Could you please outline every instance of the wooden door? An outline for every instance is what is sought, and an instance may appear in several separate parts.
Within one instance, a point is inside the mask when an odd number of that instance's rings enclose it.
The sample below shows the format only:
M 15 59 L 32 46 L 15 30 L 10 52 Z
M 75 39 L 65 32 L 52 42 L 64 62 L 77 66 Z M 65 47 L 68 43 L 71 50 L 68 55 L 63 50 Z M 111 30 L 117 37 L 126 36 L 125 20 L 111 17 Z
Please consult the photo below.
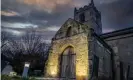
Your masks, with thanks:
M 73 48 L 69 47 L 70 48 L 67 48 L 61 56 L 61 73 L 60 71 L 61 78 L 71 79 L 75 78 L 76 73 L 75 72 L 75 67 L 76 59 L 76 55 L 74 53 Z

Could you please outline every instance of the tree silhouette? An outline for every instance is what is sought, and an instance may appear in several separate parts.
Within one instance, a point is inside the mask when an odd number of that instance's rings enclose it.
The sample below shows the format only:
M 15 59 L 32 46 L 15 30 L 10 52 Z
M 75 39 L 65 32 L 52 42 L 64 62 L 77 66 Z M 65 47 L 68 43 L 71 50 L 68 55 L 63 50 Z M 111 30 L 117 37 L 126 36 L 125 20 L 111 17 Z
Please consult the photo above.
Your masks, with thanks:
M 1 31 L 1 72 L 8 63 L 11 59 L 12 58 L 12 54 L 7 54 L 11 51 L 9 51 L 9 47 L 7 46 L 9 42 L 9 34 L 7 32 Z
M 26 34 L 20 38 L 20 40 L 11 39 L 9 44 L 7 45 L 8 49 L 7 47 L 8 50 L 5 50 L 8 56 L 10 53 L 10 57 L 7 57 L 9 60 L 10 65 L 12 66 L 14 71 L 18 73 L 20 75 L 21 75 L 23 71 L 25 61 L 26 62 L 30 62 L 30 75 L 32 75 L 34 70 L 42 70 L 43 73 L 43 71 L 45 62 L 48 55 L 47 52 L 48 54 L 49 49 L 49 45 L 42 41 L 42 36 L 38 35 L 36 31 L 31 31 L 33 32 L 26 32 Z

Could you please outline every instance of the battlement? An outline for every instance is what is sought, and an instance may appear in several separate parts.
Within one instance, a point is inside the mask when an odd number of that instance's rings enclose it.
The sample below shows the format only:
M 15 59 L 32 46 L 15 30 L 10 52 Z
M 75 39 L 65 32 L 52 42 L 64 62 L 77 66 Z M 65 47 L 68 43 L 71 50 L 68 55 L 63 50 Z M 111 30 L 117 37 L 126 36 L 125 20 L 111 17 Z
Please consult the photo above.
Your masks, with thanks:
M 83 6 L 85 7 L 78 8 L 80 9 L 75 8 L 75 12 L 78 13 L 89 9 L 94 6 L 88 5 Z
M 76 14 L 82 12 L 83 12 L 92 8 L 94 8 L 92 9 L 96 11 L 94 12 L 96 12 L 100 15 L 101 15 L 100 11 L 98 11 L 93 2 L 92 0 L 91 3 L 87 5 L 86 5 L 83 7 L 78 8 L 80 9 L 76 8 L 74 10 L 75 15 Z

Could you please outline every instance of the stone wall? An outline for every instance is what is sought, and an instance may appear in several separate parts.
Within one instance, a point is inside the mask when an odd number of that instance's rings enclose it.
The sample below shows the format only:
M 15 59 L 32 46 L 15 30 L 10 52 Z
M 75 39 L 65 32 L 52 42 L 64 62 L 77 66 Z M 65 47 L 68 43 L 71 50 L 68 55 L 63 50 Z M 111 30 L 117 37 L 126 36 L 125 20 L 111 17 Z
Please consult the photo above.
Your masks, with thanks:
M 116 68 L 118 70 L 117 73 L 120 73 L 119 67 L 120 68 L 119 62 L 122 61 L 124 64 L 124 72 L 128 70 L 126 70 L 127 65 L 130 65 L 130 72 L 129 76 L 132 77 L 133 75 L 133 61 L 132 63 L 133 59 L 133 32 L 132 34 L 128 34 L 112 37 L 108 37 L 110 38 L 105 39 L 107 43 L 111 46 L 115 53 L 117 57 Z
M 111 60 L 111 55 L 112 53 L 104 44 L 108 45 L 105 43 L 103 43 L 96 38 L 97 37 L 92 36 L 90 40 L 89 38 L 90 47 L 90 51 L 89 54 L 90 52 L 89 59 L 93 60 L 93 57 L 94 55 L 98 57 L 99 59 L 99 66 L 97 67 L 99 67 L 98 71 L 98 75 L 99 77 L 103 77 L 103 76 L 107 78 L 111 77 L 112 73 Z M 89 71 L 92 73 L 91 71 L 93 70 Z
M 69 46 L 72 46 L 74 49 L 74 51 L 76 55 L 76 80 L 80 79 L 79 80 L 85 79 L 85 80 L 89 77 L 88 73 L 89 75 L 88 60 L 88 39 L 87 34 L 83 33 L 79 34 L 78 34 L 74 36 L 64 38 L 57 40 L 53 40 L 52 42 L 52 46 L 50 54 L 49 52 L 49 56 L 46 66 L 46 74 L 45 76 L 49 77 L 53 77 L 58 78 L 59 76 L 60 71 L 60 67 L 59 62 L 60 64 L 59 58 L 62 53 L 65 49 L 66 48 Z

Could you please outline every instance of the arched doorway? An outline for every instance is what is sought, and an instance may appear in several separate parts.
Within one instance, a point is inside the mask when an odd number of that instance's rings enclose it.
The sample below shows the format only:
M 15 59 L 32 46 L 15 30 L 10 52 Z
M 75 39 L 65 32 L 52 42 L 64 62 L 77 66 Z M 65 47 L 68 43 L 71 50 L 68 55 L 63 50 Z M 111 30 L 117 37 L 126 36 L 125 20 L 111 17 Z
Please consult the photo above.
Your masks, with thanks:
M 68 80 L 72 79 L 75 79 L 76 72 L 75 71 L 76 67 L 75 69 L 76 59 L 76 54 L 74 52 L 74 48 L 70 46 L 66 48 L 63 52 L 61 56 L 60 63 L 60 77 L 66 79 L 70 79 Z

